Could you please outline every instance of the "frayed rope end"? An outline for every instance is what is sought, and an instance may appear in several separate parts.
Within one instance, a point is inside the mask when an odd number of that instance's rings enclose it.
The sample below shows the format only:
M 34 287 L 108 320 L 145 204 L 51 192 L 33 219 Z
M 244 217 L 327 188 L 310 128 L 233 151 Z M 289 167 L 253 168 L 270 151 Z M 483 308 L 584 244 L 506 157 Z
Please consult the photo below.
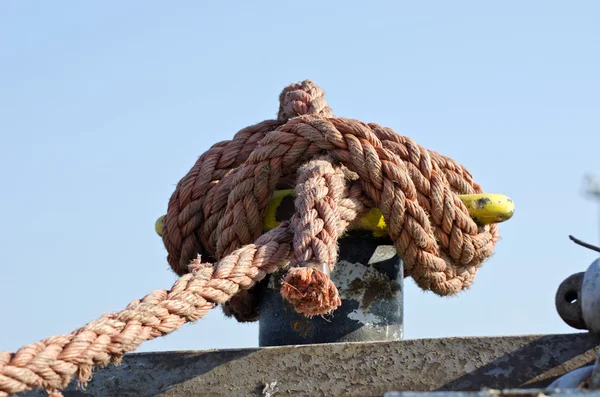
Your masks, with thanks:
M 281 293 L 282 297 L 292 304 L 297 312 L 308 317 L 329 314 L 341 305 L 341 300 L 337 288 L 326 273 L 311 267 L 296 267 L 289 270 L 287 275 L 282 284 Z

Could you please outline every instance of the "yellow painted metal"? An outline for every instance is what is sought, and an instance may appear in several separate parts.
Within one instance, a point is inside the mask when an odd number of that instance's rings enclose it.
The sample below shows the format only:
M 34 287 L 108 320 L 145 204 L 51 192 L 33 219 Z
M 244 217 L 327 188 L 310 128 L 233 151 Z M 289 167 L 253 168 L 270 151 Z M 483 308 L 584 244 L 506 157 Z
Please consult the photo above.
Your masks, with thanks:
M 459 197 L 466 207 L 473 220 L 479 225 L 486 225 L 503 222 L 511 218 L 514 213 L 514 202 L 509 197 L 499 194 L 473 194 L 471 195 L 459 195 Z M 373 208 L 353 225 L 353 229 L 371 231 L 375 237 L 383 237 L 388 236 L 389 232 L 383 215 L 379 209 Z M 263 221 L 263 230 L 267 231 L 277 227 L 280 223 L 276 218 L 277 209 L 285 197 L 294 197 L 294 190 L 281 190 L 275 191 L 266 211 Z M 156 221 L 155 228 L 157 234 L 162 236 L 163 215 Z
M 159 217 L 155 223 L 155 230 L 158 235 L 162 237 L 163 223 L 164 219 L 166 215 L 162 215 L 164 216 Z
M 276 220 L 276 213 L 277 209 L 285 197 L 294 197 L 294 189 L 288 189 L 286 190 L 279 190 L 275 191 L 271 200 L 268 205 L 267 210 L 263 219 L 263 231 L 267 231 L 276 228 L 281 223 Z
M 471 195 L 460 195 L 459 197 L 466 207 L 473 220 L 480 225 L 485 225 L 504 222 L 512 217 L 514 213 L 514 202 L 509 197 L 499 194 L 473 194 Z

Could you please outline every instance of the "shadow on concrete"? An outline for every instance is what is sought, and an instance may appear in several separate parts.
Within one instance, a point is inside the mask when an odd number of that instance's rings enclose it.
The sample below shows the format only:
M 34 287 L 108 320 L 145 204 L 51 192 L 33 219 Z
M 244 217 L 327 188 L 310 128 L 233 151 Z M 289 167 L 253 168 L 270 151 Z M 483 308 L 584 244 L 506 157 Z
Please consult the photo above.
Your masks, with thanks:
M 587 333 L 563 335 L 564 343 L 559 343 L 560 335 L 554 335 L 542 336 L 519 349 L 515 350 L 440 387 L 435 391 L 479 391 L 483 385 L 487 388 L 506 388 L 508 384 L 513 388 L 544 388 L 564 373 L 583 366 L 593 364 L 594 358 L 585 361 L 579 360 L 575 363 L 570 361 L 597 347 L 600 342 L 600 336 Z M 516 380 L 521 383 L 516 385 Z M 565 347 L 561 349 L 561 345 Z
M 92 379 L 84 390 L 78 388 L 75 380 L 62 392 L 64 397 L 132 396 L 153 396 L 162 394 L 175 387 L 191 379 L 196 378 L 230 362 L 238 360 L 259 350 L 257 347 L 249 349 L 235 349 L 209 350 L 200 352 L 192 351 L 174 351 L 126 354 L 120 366 L 112 365 L 105 368 L 98 368 L 94 371 Z M 18 396 L 36 397 L 49 396 L 45 391 L 32 391 Z M 257 384 L 256 388 L 262 390 L 263 385 Z

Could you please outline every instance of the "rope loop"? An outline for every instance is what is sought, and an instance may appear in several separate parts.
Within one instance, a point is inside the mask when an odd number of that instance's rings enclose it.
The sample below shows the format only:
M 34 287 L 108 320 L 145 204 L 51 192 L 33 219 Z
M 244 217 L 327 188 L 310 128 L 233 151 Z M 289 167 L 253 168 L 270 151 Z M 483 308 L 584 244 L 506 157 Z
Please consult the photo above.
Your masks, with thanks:
M 279 98 L 280 104 L 278 115 L 278 120 L 286 121 L 292 118 L 303 115 L 314 115 L 328 118 L 333 116 L 333 112 L 325 100 L 323 89 L 318 86 L 308 79 L 299 83 L 291 84 L 282 91 Z
M 365 211 L 376 205 L 383 213 L 398 253 L 405 263 L 405 276 L 413 277 L 421 288 L 443 295 L 452 295 L 469 286 L 482 262 L 490 256 L 498 239 L 498 225 L 478 227 L 457 195 L 483 192 L 468 171 L 452 160 L 422 147 L 412 140 L 379 125 L 346 118 L 335 118 L 324 97 L 324 91 L 310 80 L 289 85 L 281 92 L 278 119 L 265 121 L 239 131 L 231 141 L 219 142 L 202 155 L 188 174 L 180 182 L 171 198 L 163 229 L 163 238 L 171 267 L 179 275 L 185 274 L 189 261 L 199 254 L 212 261 L 219 260 L 235 250 L 256 240 L 262 234 L 262 217 L 275 188 L 294 188 L 296 215 L 291 221 L 294 237 L 291 268 L 298 262 L 313 261 L 333 265 L 337 258 L 337 238 L 356 217 L 356 213 L 346 214 L 351 220 L 345 221 L 340 216 L 340 201 L 348 200 L 349 186 L 354 185 L 353 200 Z M 242 322 L 257 321 L 258 315 L 257 298 L 253 289 L 241 291 L 223 306 L 224 313 Z

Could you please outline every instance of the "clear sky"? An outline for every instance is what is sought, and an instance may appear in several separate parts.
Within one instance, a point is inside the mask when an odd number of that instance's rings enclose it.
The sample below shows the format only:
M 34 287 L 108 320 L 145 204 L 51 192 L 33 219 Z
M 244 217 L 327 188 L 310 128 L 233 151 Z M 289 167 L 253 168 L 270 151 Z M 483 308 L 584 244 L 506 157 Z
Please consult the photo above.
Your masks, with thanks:
M 298 3 L 257 1 L 201 2 L 190 1 L 0 2 L 0 179 L 2 186 L 0 205 L 4 227 L 0 228 L 1 352 L 54 335 L 71 331 L 106 312 L 117 311 L 154 289 L 169 288 L 176 278 L 166 263 L 166 252 L 154 229 L 154 221 L 164 213 L 175 184 L 214 142 L 231 138 L 238 129 L 276 115 L 280 90 L 287 84 L 309 78 L 324 88 L 334 114 L 384 125 L 464 164 L 487 191 L 507 194 L 517 202 L 514 218 L 501 227 L 502 238 L 492 259 L 485 263 L 470 290 L 450 299 L 421 292 L 410 279 L 405 282 L 405 338 L 573 332 L 559 318 L 554 307 L 555 290 L 564 278 L 587 267 L 597 255 L 568 241 L 569 234 L 598 243 L 598 214 L 596 204 L 582 196 L 583 175 L 588 172 L 600 173 L 600 24 L 600 3 L 593 1 L 416 2 L 398 1 L 305 1 Z M 142 346 L 140 351 L 248 347 L 257 345 L 257 324 L 242 325 L 223 317 L 219 308 L 197 323 Z

